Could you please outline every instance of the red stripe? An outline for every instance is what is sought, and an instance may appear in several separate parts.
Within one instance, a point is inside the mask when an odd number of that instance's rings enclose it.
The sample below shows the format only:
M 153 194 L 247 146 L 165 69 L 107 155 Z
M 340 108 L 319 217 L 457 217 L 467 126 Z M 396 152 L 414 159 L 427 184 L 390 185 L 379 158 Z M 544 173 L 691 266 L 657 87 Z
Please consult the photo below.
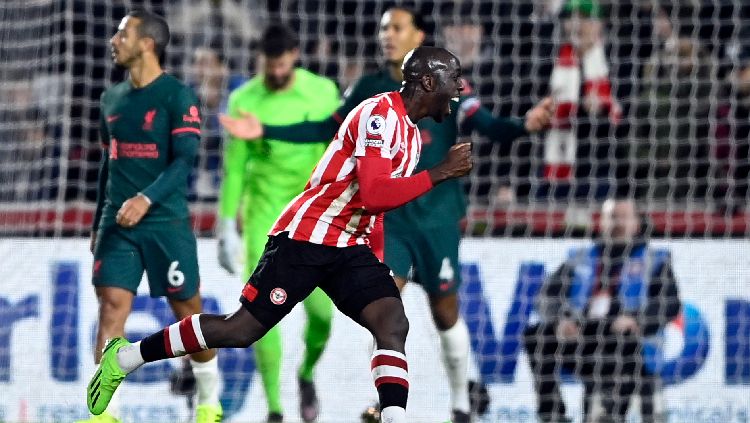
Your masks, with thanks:
M 468 109 L 465 112 L 465 118 L 468 118 L 478 111 L 481 106 L 481 102 L 477 102 Z
M 284 230 L 293 219 L 303 204 L 313 196 L 319 192 L 324 187 L 320 185 L 306 190 L 303 195 L 292 204 L 279 218 L 272 229 L 271 233 L 277 233 Z
M 320 196 L 313 201 L 305 212 L 302 220 L 295 231 L 294 235 L 294 239 L 309 240 L 316 225 L 320 218 L 334 201 L 339 198 L 349 185 L 350 182 L 342 181 L 336 183 L 330 184 L 325 194 Z M 339 214 L 346 213 L 353 213 L 349 207 L 345 207 Z M 337 233 L 341 233 L 341 229 L 338 229 Z M 331 227 L 329 224 L 329 231 Z
M 568 164 L 546 164 L 544 171 L 544 175 L 546 179 L 551 180 L 565 180 L 569 179 L 572 175 L 572 166 Z
M 197 352 L 202 350 L 200 346 L 192 325 L 192 316 L 188 316 L 182 320 L 179 324 L 179 328 L 181 339 L 185 348 L 186 353 L 190 354 L 191 353 Z
M 375 384 L 376 388 L 383 384 L 398 384 L 408 389 L 409 385 L 408 381 L 402 378 L 390 376 L 382 376 L 384 377 L 379 377 L 375 380 Z
M 177 134 L 186 133 L 194 133 L 200 135 L 202 131 L 198 128 L 190 127 L 182 127 L 184 128 L 179 128 L 172 130 L 171 134 L 173 135 Z
M 331 116 L 338 122 L 339 126 L 344 120 L 338 112 L 333 112 L 335 113 Z
M 388 355 L 378 355 L 373 357 L 371 361 L 371 370 L 378 366 L 384 365 L 398 367 L 408 371 L 408 367 L 407 362 L 403 359 L 396 357 Z
M 169 358 L 173 358 L 174 356 L 173 351 L 171 345 L 169 334 L 169 327 L 168 327 L 163 330 L 164 337 L 164 345 L 166 353 L 166 354 Z
M 323 245 L 336 245 L 340 234 L 346 229 L 347 225 L 354 215 L 356 207 L 352 207 L 356 197 L 358 197 L 358 192 L 356 192 L 349 201 L 342 211 L 332 219 L 327 232 L 323 240 Z
M 571 44 L 566 44 L 561 47 L 559 52 L 558 59 L 558 65 L 566 67 L 574 67 L 578 65 L 577 62 L 578 62 L 576 54 L 574 49 Z

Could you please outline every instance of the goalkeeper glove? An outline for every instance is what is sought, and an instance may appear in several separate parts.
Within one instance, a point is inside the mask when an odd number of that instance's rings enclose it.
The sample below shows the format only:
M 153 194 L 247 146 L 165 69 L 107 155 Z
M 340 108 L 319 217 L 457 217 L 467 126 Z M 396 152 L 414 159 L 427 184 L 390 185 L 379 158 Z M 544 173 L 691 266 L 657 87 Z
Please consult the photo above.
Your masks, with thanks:
M 234 275 L 239 268 L 243 260 L 243 247 L 241 238 L 237 231 L 237 227 L 235 219 L 231 218 L 221 218 L 219 222 L 218 233 L 218 260 L 221 267 L 228 271 L 228 273 Z

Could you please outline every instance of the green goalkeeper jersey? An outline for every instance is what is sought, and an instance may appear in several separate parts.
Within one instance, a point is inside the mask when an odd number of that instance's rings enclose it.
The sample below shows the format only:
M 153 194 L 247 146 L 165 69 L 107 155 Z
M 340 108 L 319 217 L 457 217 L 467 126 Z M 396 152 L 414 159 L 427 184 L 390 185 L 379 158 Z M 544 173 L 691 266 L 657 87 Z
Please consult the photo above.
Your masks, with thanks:
M 289 200 L 301 192 L 313 169 L 324 152 L 334 132 L 333 131 L 307 143 L 292 143 L 268 137 L 260 140 L 244 140 L 229 136 L 225 147 L 224 162 L 225 175 L 222 184 L 219 208 L 220 218 L 232 218 L 236 216 L 241 202 L 256 216 L 267 216 L 272 219 L 267 230 Z M 254 113 L 263 124 L 284 125 L 326 118 L 334 112 L 339 103 L 339 93 L 335 84 L 330 80 L 298 67 L 294 72 L 294 81 L 289 88 L 273 92 L 265 86 L 262 75 L 256 76 L 232 92 L 228 102 L 228 114 L 233 117 L 241 117 L 241 111 Z
M 163 73 L 148 85 L 136 89 L 129 80 L 114 85 L 102 94 L 100 104 L 100 134 L 105 151 L 100 171 L 99 190 L 94 225 L 96 231 L 100 224 L 114 224 L 117 212 L 126 200 L 143 192 L 153 204 L 138 226 L 189 218 L 187 199 L 187 180 L 195 159 L 199 144 L 201 119 L 197 97 L 190 88 L 172 76 Z
M 468 133 L 474 129 L 494 142 L 509 142 L 526 133 L 521 119 L 492 116 L 491 112 L 482 106 L 466 82 L 465 89 L 458 102 L 451 104 L 451 114 L 440 124 L 431 119 L 423 119 L 418 124 L 422 138 L 423 145 L 418 165 L 414 172 L 431 168 L 443 160 L 451 146 L 455 144 L 460 133 Z M 455 178 L 440 184 L 424 195 L 399 208 L 386 213 L 386 231 L 413 228 L 416 221 L 423 227 L 438 227 L 450 222 L 458 222 L 465 214 L 466 204 L 461 182 Z M 386 67 L 376 72 L 362 77 L 346 92 L 343 102 L 332 118 L 322 121 L 284 127 L 266 125 L 264 129 L 267 136 L 299 142 L 304 142 L 325 132 L 333 132 L 346 115 L 360 103 L 370 97 L 383 92 L 396 91 L 402 86 L 401 82 L 394 80 Z

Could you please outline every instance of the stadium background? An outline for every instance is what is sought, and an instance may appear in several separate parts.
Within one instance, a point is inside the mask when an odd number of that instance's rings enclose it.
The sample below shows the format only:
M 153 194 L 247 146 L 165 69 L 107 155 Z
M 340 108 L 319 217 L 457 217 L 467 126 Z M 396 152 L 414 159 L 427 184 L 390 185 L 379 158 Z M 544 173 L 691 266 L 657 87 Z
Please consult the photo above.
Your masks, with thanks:
M 646 233 L 673 251 L 678 282 L 694 326 L 676 323 L 663 335 L 665 360 L 674 364 L 663 392 L 663 406 L 673 422 L 750 422 L 750 273 L 747 196 L 750 119 L 750 9 L 741 1 L 601 2 L 603 33 L 613 95 L 623 111 L 620 122 L 580 113 L 575 121 L 578 143 L 573 178 L 564 181 L 545 178 L 544 136 L 525 137 L 506 149 L 474 136 L 477 165 L 464 183 L 470 204 L 461 253 L 467 285 L 463 312 L 470 323 L 477 371 L 491 384 L 492 404 L 486 421 L 532 422 L 534 402 L 528 365 L 513 348 L 513 325 L 525 321 L 512 304 L 530 301 L 517 293 L 534 282 L 521 271 L 557 266 L 568 248 L 595 232 L 601 201 L 614 194 L 634 195 L 643 213 Z M 229 75 L 254 75 L 255 42 L 267 22 L 281 20 L 299 31 L 303 46 L 301 65 L 335 79 L 343 90 L 361 74 L 380 64 L 376 37 L 378 20 L 387 3 L 367 1 L 205 0 L 164 1 L 5 0 L 0 8 L 0 266 L 4 273 L 0 298 L 0 421 L 72 421 L 83 412 L 83 382 L 93 366 L 89 359 L 96 304 L 89 284 L 91 259 L 87 249 L 99 155 L 97 103 L 102 89 L 125 76 L 110 63 L 108 41 L 124 12 L 140 5 L 167 16 L 174 37 L 165 62 L 169 71 L 201 88 L 193 56 L 201 47 L 220 51 Z M 548 92 L 556 52 L 565 37 L 555 0 L 499 1 L 412 1 L 425 16 L 431 43 L 447 46 L 461 57 L 466 75 L 483 104 L 499 114 L 520 116 Z M 240 284 L 218 268 L 212 235 L 222 139 L 214 118 L 221 105 L 205 108 L 204 144 L 190 185 L 194 226 L 200 236 L 201 272 L 205 291 L 222 311 L 233 309 Z M 332 341 L 318 372 L 325 421 L 354 421 L 361 408 L 374 397 L 367 369 L 367 334 L 338 316 Z M 421 292 L 414 287 L 405 294 L 412 328 L 408 353 L 415 359 L 410 410 L 415 421 L 436 421 L 447 416 L 448 395 L 438 357 L 438 345 Z M 124 393 L 129 421 L 173 421 L 188 418 L 183 399 L 169 395 L 165 381 L 170 367 L 159 367 L 143 373 Z M 258 421 L 264 413 L 250 353 L 228 352 L 222 366 L 227 377 L 223 399 L 233 406 L 234 421 Z M 164 304 L 142 297 L 128 327 L 131 334 L 146 333 L 163 324 Z M 285 323 L 285 369 L 293 369 L 301 353 L 301 314 L 296 312 Z M 285 403 L 292 414 L 297 401 L 292 371 L 287 371 Z M 570 383 L 564 392 L 573 409 L 581 397 L 580 385 Z

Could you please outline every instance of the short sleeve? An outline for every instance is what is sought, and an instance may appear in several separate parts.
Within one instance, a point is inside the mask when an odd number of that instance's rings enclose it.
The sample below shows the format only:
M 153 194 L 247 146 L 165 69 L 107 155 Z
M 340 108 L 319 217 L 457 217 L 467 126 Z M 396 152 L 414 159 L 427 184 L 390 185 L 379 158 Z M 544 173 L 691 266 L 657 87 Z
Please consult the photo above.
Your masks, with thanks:
M 391 152 L 395 142 L 399 142 L 399 138 L 396 133 L 398 126 L 398 115 L 384 98 L 379 102 L 371 105 L 367 103 L 360 111 L 360 115 L 359 119 L 352 119 L 349 125 L 348 131 L 355 140 L 355 147 L 354 156 L 359 157 L 369 156 L 370 157 L 379 157 L 391 159 L 393 157 Z
M 173 137 L 187 134 L 200 135 L 201 131 L 201 114 L 198 100 L 193 91 L 189 87 L 184 87 L 177 92 L 167 106 L 169 110 L 171 125 L 171 134 Z

